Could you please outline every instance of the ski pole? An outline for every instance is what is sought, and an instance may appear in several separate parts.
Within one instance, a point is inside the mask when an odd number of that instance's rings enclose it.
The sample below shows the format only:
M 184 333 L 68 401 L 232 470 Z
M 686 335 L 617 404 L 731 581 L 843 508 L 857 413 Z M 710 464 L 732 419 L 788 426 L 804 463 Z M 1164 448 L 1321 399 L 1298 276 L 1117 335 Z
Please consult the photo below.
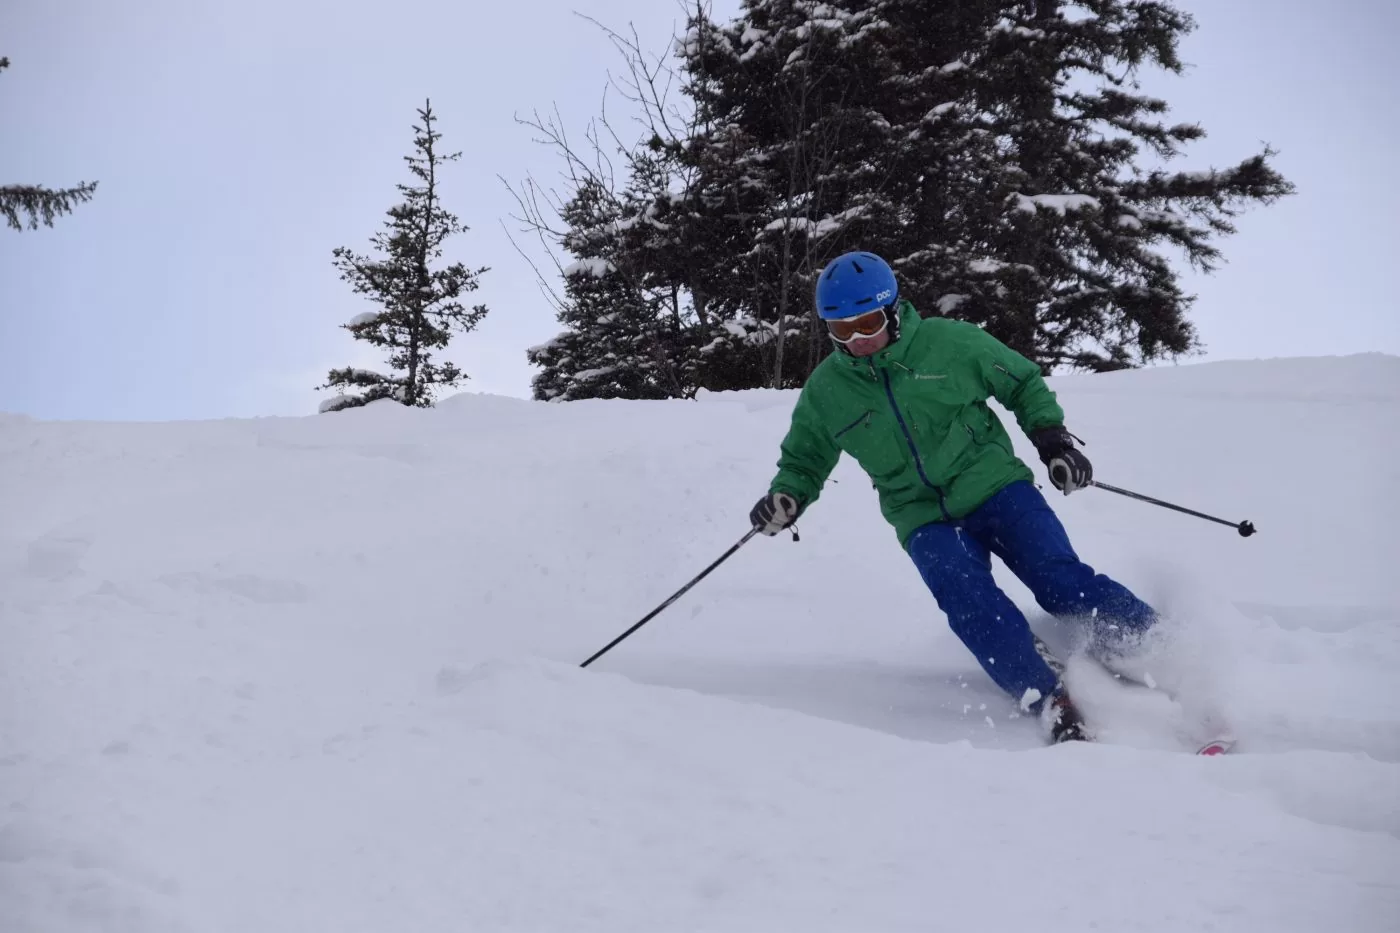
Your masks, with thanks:
M 639 621 L 579 665 L 584 668 L 613 648 L 670 605 L 718 566 L 732 555 L 758 532 L 760 528 L 754 527 L 720 557 L 679 590 Z
M 1127 490 L 1096 481 L 1091 480 L 1090 485 L 1112 492 L 1221 524 L 1236 528 L 1241 536 L 1247 537 L 1257 532 L 1251 521 L 1234 522 L 1212 516 Z

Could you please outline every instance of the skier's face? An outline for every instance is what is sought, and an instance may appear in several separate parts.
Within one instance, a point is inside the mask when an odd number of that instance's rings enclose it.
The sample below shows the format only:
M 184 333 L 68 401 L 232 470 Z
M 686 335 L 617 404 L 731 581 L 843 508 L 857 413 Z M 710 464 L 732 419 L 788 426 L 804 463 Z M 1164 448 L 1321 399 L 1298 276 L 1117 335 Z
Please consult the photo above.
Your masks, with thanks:
M 876 309 L 854 317 L 832 320 L 827 323 L 828 333 L 833 340 L 843 345 L 853 356 L 862 357 L 870 355 L 884 348 L 889 342 L 890 307 Z
M 880 351 L 888 345 L 890 337 L 889 331 L 887 329 L 872 337 L 858 337 L 848 342 L 845 346 L 852 356 L 859 357 L 865 357 Z

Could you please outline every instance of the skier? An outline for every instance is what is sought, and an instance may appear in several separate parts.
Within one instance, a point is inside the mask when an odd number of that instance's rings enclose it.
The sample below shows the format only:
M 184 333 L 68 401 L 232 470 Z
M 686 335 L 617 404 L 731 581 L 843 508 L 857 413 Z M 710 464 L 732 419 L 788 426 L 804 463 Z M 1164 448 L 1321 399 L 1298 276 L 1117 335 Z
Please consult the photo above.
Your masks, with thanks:
M 900 298 L 895 273 L 883 259 L 869 252 L 852 252 L 832 260 L 818 277 L 816 308 L 837 348 L 814 370 L 799 395 L 769 492 L 751 509 L 751 522 L 769 537 L 792 525 L 817 499 L 842 450 L 854 458 L 873 480 L 882 511 L 958 636 L 995 683 L 1043 721 L 1053 742 L 1088 739 L 1083 721 L 1056 672 L 1040 653 L 1025 616 L 995 584 L 989 555 L 996 554 L 1031 591 L 1041 607 L 1056 617 L 1085 620 L 1099 650 L 1147 630 L 1157 619 L 1154 610 L 1121 585 L 1079 560 L 1060 521 L 1033 482 L 1034 473 L 1014 452 L 1008 433 L 985 401 L 993 396 L 1012 413 L 1047 467 L 1052 485 L 1067 495 L 1090 484 L 1092 467 L 1064 425 L 1064 414 L 1036 365 L 971 323 L 940 318 L 922 319 L 909 301 Z

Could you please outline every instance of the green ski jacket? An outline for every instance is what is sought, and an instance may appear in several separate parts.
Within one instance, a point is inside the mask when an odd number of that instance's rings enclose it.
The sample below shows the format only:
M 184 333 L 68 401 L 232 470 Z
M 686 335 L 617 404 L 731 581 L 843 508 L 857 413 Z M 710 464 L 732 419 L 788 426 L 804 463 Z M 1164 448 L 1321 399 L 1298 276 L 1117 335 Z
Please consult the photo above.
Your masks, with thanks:
M 955 520 L 967 515 L 1009 483 L 1035 478 L 1031 469 L 1015 454 L 1006 429 L 985 401 L 992 396 L 1014 414 L 1023 432 L 1063 424 L 1063 412 L 1036 365 L 973 324 L 944 318 L 922 319 L 909 301 L 899 300 L 900 339 L 868 358 L 855 358 L 840 352 L 832 353 L 817 366 L 800 392 L 769 492 L 785 491 L 798 499 L 803 511 L 816 501 L 842 450 L 854 458 L 873 480 L 884 517 L 893 526 L 903 547 L 916 529 L 930 522 Z

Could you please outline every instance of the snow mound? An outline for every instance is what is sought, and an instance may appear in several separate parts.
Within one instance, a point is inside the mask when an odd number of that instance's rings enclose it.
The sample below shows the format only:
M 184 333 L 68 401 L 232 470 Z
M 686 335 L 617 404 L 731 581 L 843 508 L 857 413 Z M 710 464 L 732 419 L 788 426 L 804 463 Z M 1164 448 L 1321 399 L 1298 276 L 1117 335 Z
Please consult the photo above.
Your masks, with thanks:
M 148 424 L 55 423 L 0 416 L 0 914 L 1 931 L 347 931 L 1116 929 L 1392 930 L 1400 911 L 1400 578 L 1393 572 L 1400 360 L 1369 356 L 1204 365 L 1052 380 L 1102 479 L 1258 526 L 1255 538 L 1095 490 L 1054 501 L 1083 557 L 1136 589 L 1170 616 L 1149 673 L 1182 697 L 1127 686 L 1076 658 L 1070 674 L 1104 741 L 1053 749 L 964 652 L 878 514 L 869 481 L 846 461 L 802 525 L 802 541 L 758 539 L 589 670 L 577 664 L 662 601 L 744 534 L 748 508 L 769 480 L 795 392 L 703 393 L 697 401 L 540 403 L 464 393 L 427 410 L 386 404 L 303 418 Z M 1195 705 L 1227 709 L 1242 745 L 1223 760 L 1184 755 Z M 997 567 L 998 576 L 1048 639 L 1068 646 L 1074 633 L 1036 613 L 1027 592 Z

